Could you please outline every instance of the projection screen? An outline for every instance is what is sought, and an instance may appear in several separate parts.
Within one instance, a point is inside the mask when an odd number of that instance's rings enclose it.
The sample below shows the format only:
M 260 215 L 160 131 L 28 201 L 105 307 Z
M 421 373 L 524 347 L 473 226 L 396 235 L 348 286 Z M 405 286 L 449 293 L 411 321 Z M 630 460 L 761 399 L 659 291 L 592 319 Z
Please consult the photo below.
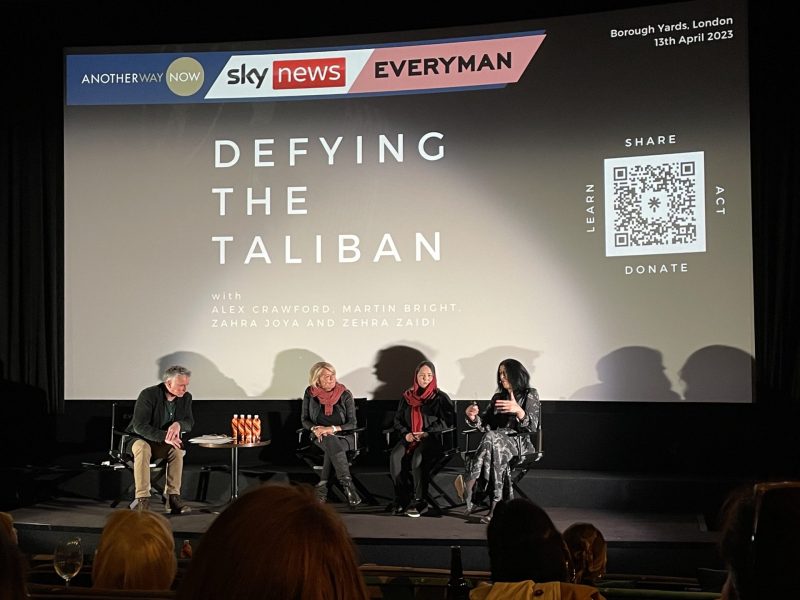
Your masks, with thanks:
M 751 402 L 754 352 L 746 5 L 742 2 L 699 1 L 533 21 L 367 35 L 189 46 L 70 48 L 65 53 L 65 395 L 67 399 L 130 399 L 175 362 L 193 368 L 192 391 L 197 399 L 294 398 L 302 394 L 311 364 L 326 359 L 357 397 L 388 398 L 411 383 L 413 365 L 424 357 L 435 362 L 440 387 L 458 399 L 483 399 L 493 394 L 498 361 L 511 356 L 526 365 L 543 400 Z

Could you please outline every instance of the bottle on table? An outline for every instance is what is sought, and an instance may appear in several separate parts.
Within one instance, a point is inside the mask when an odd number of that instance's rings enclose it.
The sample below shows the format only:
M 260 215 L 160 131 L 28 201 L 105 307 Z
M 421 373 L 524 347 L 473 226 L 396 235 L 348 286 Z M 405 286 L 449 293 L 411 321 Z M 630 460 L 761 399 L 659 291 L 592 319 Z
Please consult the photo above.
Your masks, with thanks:
M 239 437 L 239 424 L 238 426 L 239 418 L 239 414 L 234 414 L 231 421 L 231 428 L 232 432 L 231 435 L 233 439 L 233 443 L 238 443 Z
M 238 443 L 242 444 L 245 443 L 245 415 L 241 414 L 237 423 L 238 429 Z
M 255 414 L 253 420 L 253 442 L 257 443 L 261 441 L 261 422 L 260 418 L 258 414 Z
M 252 415 L 248 414 L 245 419 L 245 438 L 244 443 L 249 444 L 253 442 L 253 422 Z
M 446 593 L 447 600 L 468 600 L 470 590 L 469 585 L 463 573 L 461 550 L 461 546 L 451 546 L 451 557 L 450 576 L 447 584 Z

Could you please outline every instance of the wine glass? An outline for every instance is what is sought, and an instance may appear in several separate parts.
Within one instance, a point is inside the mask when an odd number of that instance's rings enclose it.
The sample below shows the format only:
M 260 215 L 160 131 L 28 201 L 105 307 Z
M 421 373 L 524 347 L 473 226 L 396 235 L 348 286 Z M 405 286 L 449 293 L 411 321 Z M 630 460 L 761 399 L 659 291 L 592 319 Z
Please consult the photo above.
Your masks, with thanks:
M 55 570 L 59 576 L 65 580 L 65 587 L 68 587 L 71 579 L 78 574 L 83 564 L 83 555 L 80 538 L 76 537 L 59 543 L 56 547 L 53 560 Z

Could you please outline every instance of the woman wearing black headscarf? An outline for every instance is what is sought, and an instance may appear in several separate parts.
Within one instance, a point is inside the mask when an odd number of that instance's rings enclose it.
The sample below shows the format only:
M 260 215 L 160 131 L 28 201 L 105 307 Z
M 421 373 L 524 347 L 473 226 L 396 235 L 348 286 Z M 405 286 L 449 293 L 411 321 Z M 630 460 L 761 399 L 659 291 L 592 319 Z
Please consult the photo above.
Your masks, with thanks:
M 449 396 L 438 388 L 434 365 L 429 361 L 423 361 L 416 367 L 412 386 L 405 391 L 395 414 L 394 428 L 402 437 L 390 454 L 390 473 L 395 485 L 394 513 L 418 518 L 427 507 L 425 499 L 429 481 L 431 467 L 443 453 L 440 437 L 436 435 L 453 425 L 453 406 Z

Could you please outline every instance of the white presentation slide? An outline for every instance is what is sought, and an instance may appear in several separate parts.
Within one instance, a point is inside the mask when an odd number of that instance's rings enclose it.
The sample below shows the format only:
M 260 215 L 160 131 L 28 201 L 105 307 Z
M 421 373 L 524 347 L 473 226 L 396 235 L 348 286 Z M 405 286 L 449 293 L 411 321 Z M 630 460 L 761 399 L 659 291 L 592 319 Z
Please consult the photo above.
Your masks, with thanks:
M 523 362 L 543 400 L 674 402 L 751 402 L 754 349 L 747 31 L 745 2 L 702 1 L 506 24 L 358 36 L 166 47 L 72 48 L 65 52 L 65 395 L 67 399 L 132 399 L 170 364 L 183 364 L 193 370 L 191 390 L 197 399 L 290 399 L 302 396 L 312 363 L 328 360 L 356 397 L 397 400 L 423 358 L 435 362 L 440 387 L 456 399 L 488 399 L 496 389 L 496 366 L 507 357 Z

